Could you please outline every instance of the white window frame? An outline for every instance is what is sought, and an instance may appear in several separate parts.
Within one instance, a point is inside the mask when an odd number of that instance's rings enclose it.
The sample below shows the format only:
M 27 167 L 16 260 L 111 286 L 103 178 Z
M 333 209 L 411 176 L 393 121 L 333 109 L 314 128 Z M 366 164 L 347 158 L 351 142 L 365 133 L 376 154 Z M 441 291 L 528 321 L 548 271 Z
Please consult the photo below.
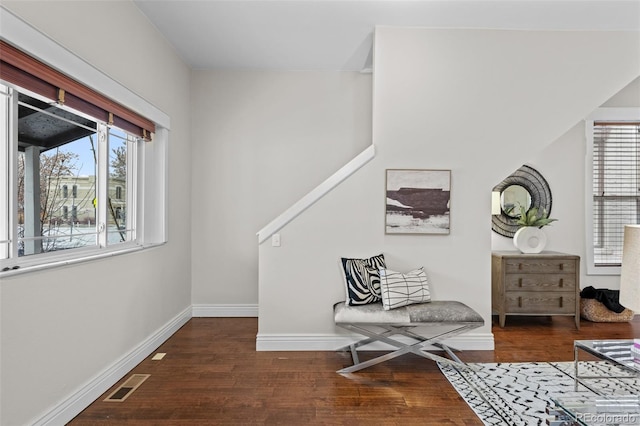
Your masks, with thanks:
M 167 189 L 168 147 L 170 120 L 168 116 L 153 105 L 43 34 L 0 6 L 1 39 L 17 46 L 30 55 L 154 122 L 156 127 L 152 142 L 139 142 L 136 169 L 137 190 L 130 195 L 136 197 L 136 244 L 118 244 L 101 248 L 82 248 L 18 257 L 13 253 L 9 259 L 4 260 L 9 254 L 1 251 L 7 250 L 8 244 L 0 244 L 0 277 L 115 255 L 163 244 L 168 240 L 167 223 Z M 14 144 L 5 142 L 12 140 L 11 129 L 17 129 L 17 117 L 9 117 L 9 122 L 0 126 L 0 164 L 10 166 L 1 168 L 8 171 L 0 175 L 0 199 L 5 200 L 10 196 L 15 197 L 11 205 L 17 204 L 17 191 L 11 189 L 10 183 L 17 180 L 17 172 L 12 159 L 16 156 Z M 17 222 L 7 207 L 0 209 L 0 242 L 16 239 L 8 225 Z M 0 121 L 8 115 L 0 106 Z
M 14 156 L 10 146 L 5 148 L 0 148 L 0 170 L 4 171 L 0 176 L 0 200 L 7 200 L 9 203 L 0 202 L 0 234 L 0 260 L 9 257 L 11 236 L 9 231 L 10 215 L 9 204 L 13 204 L 13 200 L 9 199 L 11 192 L 10 193 L 8 183 L 12 178 L 14 170 L 9 166 L 11 162 L 8 160 Z M 4 86 L 0 85 L 0 141 L 8 141 L 10 137 L 9 133 L 11 118 L 9 115 L 8 100 L 9 95 L 8 91 Z
M 599 121 L 626 121 L 637 120 L 640 116 L 640 108 L 628 107 L 623 108 L 617 107 L 602 107 L 593 112 L 590 116 L 585 119 L 586 152 L 585 159 L 585 195 L 586 259 L 586 263 L 587 275 L 609 275 L 613 276 L 620 275 L 620 267 L 612 266 L 596 266 L 594 260 L 594 248 L 593 241 L 594 237 L 593 226 L 593 150 L 594 135 L 593 134 L 594 122 Z

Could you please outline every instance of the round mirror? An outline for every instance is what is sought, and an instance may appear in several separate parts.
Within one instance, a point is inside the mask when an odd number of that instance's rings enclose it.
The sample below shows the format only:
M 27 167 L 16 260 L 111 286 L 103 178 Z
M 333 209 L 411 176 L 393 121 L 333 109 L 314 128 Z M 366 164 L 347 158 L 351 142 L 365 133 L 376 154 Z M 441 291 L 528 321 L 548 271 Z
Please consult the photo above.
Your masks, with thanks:
M 525 211 L 528 211 L 531 206 L 531 196 L 527 189 L 520 185 L 514 185 L 507 186 L 501 193 L 501 208 L 503 213 L 512 218 L 518 218 L 520 214 L 520 206 L 524 207 Z
M 540 211 L 546 211 L 549 215 L 551 212 L 552 200 L 551 190 L 547 182 L 539 172 L 530 166 L 524 165 L 517 170 L 493 188 L 493 192 L 500 193 L 501 214 L 492 215 L 492 230 L 500 235 L 511 238 L 520 227 L 517 222 L 520 212 L 519 204 L 525 206 L 526 211 L 535 206 Z

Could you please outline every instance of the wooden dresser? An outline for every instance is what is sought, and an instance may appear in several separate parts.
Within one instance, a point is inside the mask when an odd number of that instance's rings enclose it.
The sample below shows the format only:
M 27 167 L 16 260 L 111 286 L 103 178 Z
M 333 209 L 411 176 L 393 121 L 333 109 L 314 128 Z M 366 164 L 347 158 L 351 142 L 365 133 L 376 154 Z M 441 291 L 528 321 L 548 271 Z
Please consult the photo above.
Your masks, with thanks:
M 505 326 L 506 315 L 574 315 L 576 327 L 580 328 L 580 287 L 579 283 L 580 269 L 580 256 L 556 252 L 545 251 L 538 254 L 523 254 L 517 251 L 497 251 L 492 253 L 492 308 L 499 316 L 500 328 Z

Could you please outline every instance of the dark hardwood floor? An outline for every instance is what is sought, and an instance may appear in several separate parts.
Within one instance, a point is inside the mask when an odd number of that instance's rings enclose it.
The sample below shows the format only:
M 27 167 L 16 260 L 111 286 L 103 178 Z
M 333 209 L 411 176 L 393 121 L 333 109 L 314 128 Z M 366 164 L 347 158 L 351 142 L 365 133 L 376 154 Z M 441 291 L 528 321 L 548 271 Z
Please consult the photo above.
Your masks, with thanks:
M 406 355 L 345 377 L 334 371 L 351 364 L 349 353 L 323 352 L 255 352 L 257 318 L 193 318 L 155 352 L 166 352 L 164 360 L 154 361 L 149 356 L 130 373 L 150 374 L 149 378 L 123 402 L 107 402 L 103 401 L 128 375 L 69 423 L 74 426 L 111 424 L 124 425 L 239 425 L 267 424 L 294 425 L 316 424 L 327 425 L 483 425 L 441 373 L 434 362 L 412 354 Z M 634 321 L 622 323 L 594 323 L 583 320 L 579 332 L 575 327 L 572 317 L 508 317 L 506 327 L 500 329 L 494 316 L 492 328 L 495 338 L 495 351 L 467 351 L 460 353 L 460 358 L 467 362 L 573 361 L 573 341 L 580 339 L 623 338 L 640 337 L 640 315 Z M 362 358 L 376 354 L 368 351 Z

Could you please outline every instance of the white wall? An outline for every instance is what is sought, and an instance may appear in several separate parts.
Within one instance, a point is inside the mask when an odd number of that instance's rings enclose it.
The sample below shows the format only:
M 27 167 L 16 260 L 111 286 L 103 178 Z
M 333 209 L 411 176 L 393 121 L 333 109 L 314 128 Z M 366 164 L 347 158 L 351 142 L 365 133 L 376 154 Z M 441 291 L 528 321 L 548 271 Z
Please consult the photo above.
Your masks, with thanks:
M 487 324 L 476 332 L 485 347 L 492 346 L 490 308 L 490 190 L 498 181 L 564 134 L 568 129 L 638 76 L 640 43 L 636 33 L 409 29 L 378 27 L 375 44 L 373 139 L 377 152 L 376 158 L 281 231 L 282 247 L 273 247 L 267 242 L 259 246 L 259 289 L 260 307 L 258 349 L 301 348 L 300 341 L 314 342 L 328 349 L 335 334 L 331 306 L 345 296 L 337 261 L 340 256 L 369 256 L 384 252 L 389 267 L 402 270 L 424 265 L 431 280 L 434 298 L 464 301 L 482 314 Z M 384 234 L 384 181 L 386 168 L 452 169 L 451 235 L 444 236 L 404 236 Z M 593 51 L 606 55 L 594 63 Z M 619 67 L 607 66 L 610 61 L 621 62 Z M 560 223 L 571 220 L 559 214 Z
M 581 287 L 592 286 L 596 288 L 606 288 L 615 289 L 619 288 L 619 276 L 593 275 L 586 275 L 586 249 L 587 243 L 585 235 L 586 220 L 584 212 L 586 182 L 585 184 L 586 150 L 585 125 L 582 119 L 565 133 L 541 151 L 521 158 L 522 164 L 528 164 L 537 169 L 549 183 L 553 199 L 551 217 L 563 219 L 544 228 L 548 238 L 547 250 L 559 251 L 579 255 L 581 259 Z M 601 105 L 605 107 L 640 107 L 640 78 L 637 78 Z M 497 250 L 514 250 L 512 239 L 492 233 L 492 249 Z M 503 179 L 499 179 L 494 183 L 497 184 Z
M 193 201 L 192 255 L 193 303 L 207 313 L 206 308 L 228 305 L 253 305 L 257 314 L 258 292 L 258 269 L 257 232 L 271 220 L 341 167 L 371 143 L 371 75 L 345 72 L 193 71 L 192 75 Z
M 18 275 L 3 279 L 0 288 L 0 367 L 1 381 L 0 424 L 13 426 L 33 423 L 65 401 L 177 317 L 190 312 L 191 297 L 190 278 L 190 193 L 191 176 L 189 102 L 189 71 L 172 49 L 131 2 L 96 1 L 92 2 L 24 2 L 2 1 L 4 6 L 169 115 L 171 120 L 169 155 L 169 243 L 158 248 L 77 265 Z

